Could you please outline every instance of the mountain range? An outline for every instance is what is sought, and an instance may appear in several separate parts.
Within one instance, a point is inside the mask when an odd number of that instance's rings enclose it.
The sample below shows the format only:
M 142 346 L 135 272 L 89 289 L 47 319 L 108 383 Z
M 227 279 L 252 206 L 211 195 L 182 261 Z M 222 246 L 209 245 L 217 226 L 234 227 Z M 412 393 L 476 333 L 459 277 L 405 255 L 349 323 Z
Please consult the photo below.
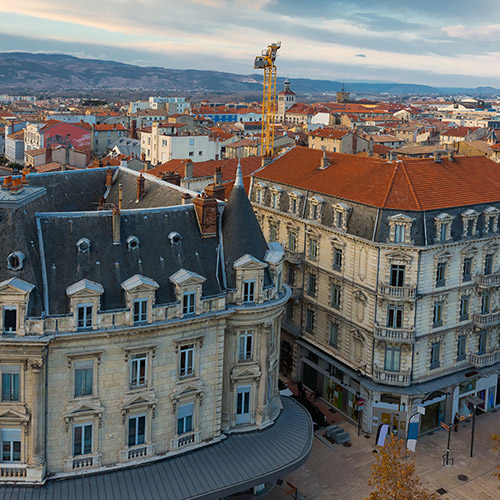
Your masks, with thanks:
M 93 59 L 83 59 L 68 55 L 18 52 L 0 52 L 0 92 L 22 91 L 35 92 L 81 90 L 99 90 L 122 89 L 165 91 L 190 93 L 211 92 L 226 94 L 241 92 L 260 92 L 262 88 L 262 75 L 260 71 L 250 75 L 243 75 L 218 71 L 153 67 L 143 67 L 112 61 Z M 345 90 L 358 94 L 375 94 L 406 95 L 410 94 L 445 95 L 455 94 L 481 96 L 485 97 L 500 95 L 500 91 L 492 87 L 462 88 L 448 88 L 414 84 L 367 82 L 340 83 L 336 81 L 299 78 L 290 78 L 291 88 L 297 93 L 326 93 L 339 91 L 344 84 Z M 281 89 L 285 78 L 278 78 L 277 85 Z

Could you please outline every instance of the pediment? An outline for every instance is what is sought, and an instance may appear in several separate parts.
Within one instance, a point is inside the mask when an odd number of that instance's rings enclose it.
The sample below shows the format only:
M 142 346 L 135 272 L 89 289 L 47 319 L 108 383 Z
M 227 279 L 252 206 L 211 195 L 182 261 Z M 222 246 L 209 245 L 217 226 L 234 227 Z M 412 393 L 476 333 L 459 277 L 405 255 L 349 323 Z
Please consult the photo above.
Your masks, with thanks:
M 11 278 L 0 283 L 0 292 L 26 295 L 32 291 L 36 286 L 18 278 Z
M 435 259 L 440 260 L 449 260 L 452 256 L 452 254 L 450 252 L 446 251 L 440 251 L 442 252 L 438 252 L 434 257 Z
M 256 379 L 261 377 L 261 371 L 259 365 L 255 363 L 251 363 L 253 364 L 236 365 L 233 369 L 230 376 L 231 380 Z
M 412 261 L 412 257 L 404 253 L 397 251 L 387 254 L 387 259 L 393 261 L 398 260 L 408 262 Z
M 104 408 L 98 400 L 93 401 L 86 401 L 71 403 L 68 405 L 67 410 L 62 414 L 66 418 L 71 418 L 75 417 L 79 415 L 98 414 L 103 414 Z
M 139 274 L 136 274 L 121 283 L 122 288 L 127 291 L 142 291 L 140 290 L 149 291 L 153 291 L 159 288 L 159 286 L 157 282 L 150 278 L 148 278 Z
M 462 254 L 474 254 L 478 252 L 478 248 L 476 246 L 472 245 L 468 244 L 470 245 L 465 246 L 461 251 Z
M 10 408 L 5 408 L 7 409 L 0 410 L 0 421 L 7 421 L 18 422 L 20 421 L 25 423 L 29 421 L 30 417 L 28 413 Z
M 388 217 L 388 220 L 392 222 L 407 223 L 411 223 L 415 220 L 414 219 L 402 213 L 401 213 Z
M 100 284 L 87 279 L 83 279 L 65 288 L 68 296 L 88 295 L 89 294 L 96 295 L 100 295 L 104 293 L 103 286 Z
M 198 274 L 188 270 L 182 268 L 169 277 L 170 281 L 176 285 L 180 286 L 193 285 L 199 285 L 203 284 L 206 280 L 206 278 Z
M 121 410 L 129 410 L 136 407 L 141 407 L 146 406 L 157 405 L 158 399 L 151 390 L 147 392 L 142 392 L 135 394 L 129 394 L 124 397 L 120 406 Z
M 267 267 L 267 265 L 249 254 L 245 254 L 236 261 L 233 265 L 234 269 L 263 269 Z

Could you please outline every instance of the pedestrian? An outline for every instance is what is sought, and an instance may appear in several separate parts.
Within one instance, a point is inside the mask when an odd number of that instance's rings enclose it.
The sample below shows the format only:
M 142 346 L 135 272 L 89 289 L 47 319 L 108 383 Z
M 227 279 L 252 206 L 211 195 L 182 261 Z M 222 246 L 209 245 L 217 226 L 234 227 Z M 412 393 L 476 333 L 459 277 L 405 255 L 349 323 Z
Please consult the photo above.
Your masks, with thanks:
M 454 431 L 456 432 L 458 431 L 458 427 L 460 420 L 458 412 L 456 412 L 454 418 Z
M 305 397 L 303 384 L 302 383 L 300 380 L 297 385 L 298 390 L 298 394 L 299 398 L 303 398 Z

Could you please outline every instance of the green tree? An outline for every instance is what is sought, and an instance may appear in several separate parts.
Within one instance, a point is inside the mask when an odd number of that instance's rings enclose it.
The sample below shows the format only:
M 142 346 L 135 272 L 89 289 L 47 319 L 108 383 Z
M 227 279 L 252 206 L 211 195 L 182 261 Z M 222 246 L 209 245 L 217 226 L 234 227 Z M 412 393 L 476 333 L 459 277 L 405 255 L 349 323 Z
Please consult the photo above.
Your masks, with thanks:
M 383 447 L 380 448 L 376 457 L 376 462 L 372 466 L 372 473 L 368 484 L 374 489 L 365 500 L 437 500 L 438 496 L 424 487 L 417 475 L 416 470 L 413 452 L 407 450 L 405 441 L 395 438 L 390 438 Z

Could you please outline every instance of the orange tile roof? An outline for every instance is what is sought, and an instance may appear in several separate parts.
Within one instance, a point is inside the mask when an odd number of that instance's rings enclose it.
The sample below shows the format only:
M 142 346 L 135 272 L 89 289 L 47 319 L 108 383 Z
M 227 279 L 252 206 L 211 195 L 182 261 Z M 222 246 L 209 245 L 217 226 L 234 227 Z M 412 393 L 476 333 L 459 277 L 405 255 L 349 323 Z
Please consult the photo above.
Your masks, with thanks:
M 97 131 L 111 131 L 113 130 L 124 131 L 128 130 L 121 124 L 96 124 L 93 128 Z
M 389 162 L 377 159 L 337 153 L 328 153 L 331 163 L 329 167 L 323 170 L 319 169 L 322 151 L 296 146 L 257 173 L 256 177 L 297 187 L 377 207 L 399 210 L 430 210 L 500 201 L 500 166 L 483 156 L 473 157 L 455 157 L 453 162 L 444 157 L 441 163 L 437 163 L 432 159 L 406 159 L 396 162 Z
M 440 134 L 444 136 L 457 137 L 464 137 L 473 132 L 479 129 L 481 127 L 455 127 L 457 128 L 452 128 L 445 131 Z
M 350 134 L 349 133 L 348 131 L 330 128 L 326 127 L 322 129 L 318 129 L 309 133 L 310 136 L 319 137 L 323 137 L 327 138 L 338 139 Z

